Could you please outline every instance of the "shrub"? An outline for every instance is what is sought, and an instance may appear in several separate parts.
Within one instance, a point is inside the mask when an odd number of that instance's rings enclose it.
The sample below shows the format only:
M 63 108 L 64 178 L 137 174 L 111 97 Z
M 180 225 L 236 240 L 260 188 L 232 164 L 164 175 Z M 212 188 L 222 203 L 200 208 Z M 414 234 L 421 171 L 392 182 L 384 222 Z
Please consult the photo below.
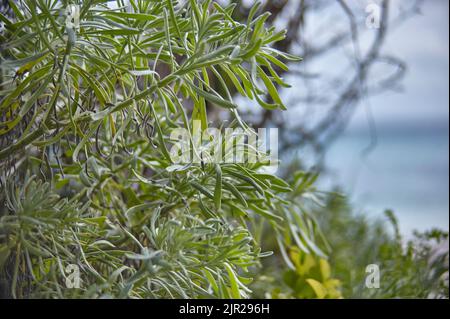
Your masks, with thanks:
M 291 186 L 274 175 L 262 173 L 269 163 L 208 163 L 202 156 L 206 142 L 193 152 L 201 159 L 181 166 L 173 162 L 169 149 L 173 142 L 168 138 L 172 129 L 183 128 L 190 132 L 189 140 L 193 140 L 194 121 L 200 121 L 202 130 L 209 127 L 208 110 L 219 108 L 230 113 L 234 119 L 230 126 L 240 128 L 250 134 L 255 132 L 239 118 L 238 108 L 228 89 L 232 86 L 245 97 L 256 100 L 265 109 L 285 109 L 275 87 L 279 85 L 287 86 L 276 73 L 275 68 L 287 69 L 286 63 L 297 58 L 273 49 L 270 45 L 284 38 L 284 33 L 264 26 L 269 14 L 258 14 L 258 4 L 251 10 L 247 24 L 232 20 L 233 6 L 223 8 L 214 1 L 131 1 L 131 7 L 107 8 L 106 1 L 96 0 L 83 1 L 25 0 L 16 5 L 11 1 L 12 16 L 0 15 L 6 29 L 1 35 L 1 65 L 2 75 L 0 113 L 1 200 L 6 203 L 0 210 L 0 265 L 3 296 L 16 298 L 39 297 L 55 298 L 100 297 L 143 298 L 230 298 L 244 298 L 252 295 L 248 287 L 266 252 L 261 251 L 261 229 L 269 227 L 277 241 L 280 254 L 287 256 L 285 247 L 299 246 L 303 251 L 319 256 L 325 256 L 314 240 L 316 230 L 313 218 L 304 212 L 304 206 L 314 191 L 311 175 L 298 174 Z M 66 22 L 66 9 L 79 10 L 79 24 Z M 79 269 L 81 282 L 77 290 L 68 286 L 74 270 Z M 218 83 L 220 90 L 213 90 L 211 81 Z M 296 202 L 289 201 L 291 191 L 295 194 Z

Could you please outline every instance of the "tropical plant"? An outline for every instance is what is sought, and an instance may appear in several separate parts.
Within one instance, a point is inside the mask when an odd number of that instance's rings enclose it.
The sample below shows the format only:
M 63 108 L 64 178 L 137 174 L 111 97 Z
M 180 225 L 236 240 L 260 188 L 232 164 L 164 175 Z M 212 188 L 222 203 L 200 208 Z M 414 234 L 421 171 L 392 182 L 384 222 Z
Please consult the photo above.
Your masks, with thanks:
M 415 232 L 411 239 L 405 240 L 400 232 L 397 219 L 392 211 L 386 211 L 384 219 L 379 218 L 371 219 L 364 215 L 355 213 L 345 197 L 337 193 L 327 195 L 324 208 L 316 208 L 312 210 L 317 219 L 322 231 L 326 234 L 331 247 L 329 255 L 329 261 L 335 277 L 341 281 L 341 292 L 347 298 L 448 298 L 448 260 L 449 256 L 448 243 L 448 233 L 437 229 L 423 233 Z M 378 289 L 369 289 L 366 285 L 367 265 L 377 265 L 380 272 L 380 284 Z
M 3 297 L 25 298 L 32 297 L 62 298 L 93 297 L 148 298 L 245 298 L 253 295 L 248 287 L 260 265 L 260 259 L 270 254 L 261 250 L 262 230 L 270 228 L 288 267 L 295 269 L 285 247 L 296 247 L 305 253 L 324 258 L 314 218 L 304 211 L 306 202 L 315 200 L 312 174 L 297 174 L 292 185 L 263 170 L 270 165 L 261 151 L 259 163 L 210 163 L 207 156 L 212 140 L 195 142 L 196 122 L 203 131 L 209 128 L 208 109 L 221 108 L 233 117 L 230 127 L 239 128 L 248 135 L 256 134 L 241 118 L 229 88 L 233 87 L 244 97 L 255 100 L 265 109 L 286 109 L 275 87 L 287 85 L 274 69 L 288 69 L 287 63 L 299 59 L 271 47 L 286 34 L 264 24 L 270 14 L 259 14 L 259 3 L 255 4 L 244 25 L 232 19 L 234 5 L 222 7 L 214 1 L 182 0 L 147 1 L 131 0 L 129 6 L 118 0 L 114 8 L 104 0 L 73 1 L 41 0 L 9 1 L 12 15 L 0 14 L 4 29 L 1 35 L 0 141 L 1 193 L 0 220 L 0 279 Z M 184 166 L 172 161 L 170 131 L 180 128 L 188 132 L 194 160 Z M 73 265 L 80 270 L 80 288 L 72 289 L 67 284 Z M 210 84 L 213 79 L 221 88 L 214 90 Z M 228 155 L 223 142 L 219 146 Z

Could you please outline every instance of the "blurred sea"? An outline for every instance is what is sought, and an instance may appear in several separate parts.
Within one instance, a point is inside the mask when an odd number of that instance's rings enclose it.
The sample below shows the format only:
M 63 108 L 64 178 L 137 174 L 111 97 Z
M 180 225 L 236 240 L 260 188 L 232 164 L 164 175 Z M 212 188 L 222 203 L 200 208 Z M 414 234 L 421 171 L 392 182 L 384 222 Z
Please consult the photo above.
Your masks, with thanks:
M 354 130 L 345 134 L 330 150 L 327 156 L 327 164 L 330 170 L 322 181 L 325 187 L 337 184 L 346 186 L 345 190 L 350 194 L 352 202 L 358 210 L 371 216 L 383 216 L 383 212 L 387 209 L 393 209 L 400 221 L 401 232 L 409 238 L 413 230 L 425 230 L 437 227 L 449 230 L 449 135 L 448 124 L 429 127 L 383 127 L 379 132 L 377 145 L 368 156 L 361 155 L 370 143 L 369 133 L 363 130 Z

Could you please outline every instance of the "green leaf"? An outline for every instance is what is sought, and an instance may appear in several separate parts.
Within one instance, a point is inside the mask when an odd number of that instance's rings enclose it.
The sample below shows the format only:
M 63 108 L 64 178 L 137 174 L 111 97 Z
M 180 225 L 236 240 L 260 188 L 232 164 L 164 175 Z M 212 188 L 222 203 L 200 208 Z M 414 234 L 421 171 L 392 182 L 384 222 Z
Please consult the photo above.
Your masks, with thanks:
M 262 68 L 258 66 L 258 73 L 260 77 L 263 81 L 269 93 L 272 98 L 281 108 L 285 110 L 287 109 L 283 103 L 281 99 L 275 86 L 262 69 Z
M 321 283 L 316 280 L 312 279 L 306 279 L 306 281 L 311 287 L 314 291 L 318 299 L 323 299 L 325 298 L 327 294 L 327 290 Z
M 222 181 L 224 187 L 234 195 L 245 208 L 248 208 L 248 204 L 244 197 L 238 189 L 232 184 L 225 180 Z
M 270 211 L 263 209 L 253 204 L 250 204 L 250 208 L 256 213 L 270 220 L 272 220 L 278 222 L 282 222 L 283 220 L 283 218 L 270 212 Z
M 210 192 L 207 188 L 194 181 L 191 181 L 190 184 L 201 193 L 207 197 L 213 200 L 215 199 L 214 194 Z
M 0 247 L 0 269 L 4 269 L 3 268 L 10 254 L 10 250 L 8 246 L 2 244 Z

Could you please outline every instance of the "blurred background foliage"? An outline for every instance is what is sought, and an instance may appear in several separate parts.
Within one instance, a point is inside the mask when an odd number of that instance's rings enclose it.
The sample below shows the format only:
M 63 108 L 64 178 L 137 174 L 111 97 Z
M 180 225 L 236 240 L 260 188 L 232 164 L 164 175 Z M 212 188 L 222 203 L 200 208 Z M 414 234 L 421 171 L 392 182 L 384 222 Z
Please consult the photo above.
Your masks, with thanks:
M 277 48 L 301 55 L 305 60 L 300 67 L 294 66 L 284 75 L 302 87 L 297 90 L 283 94 L 289 97 L 289 111 L 285 113 L 248 111 L 246 119 L 259 125 L 272 125 L 281 128 L 284 163 L 281 175 L 288 179 L 297 169 L 312 166 L 323 175 L 330 172 L 326 157 L 335 156 L 336 152 L 330 154 L 329 150 L 344 133 L 355 113 L 366 114 L 369 138 L 360 155 L 364 163 L 378 145 L 377 126 L 372 111 L 382 105 L 370 105 L 369 98 L 391 91 L 401 91 L 408 66 L 392 44 L 393 33 L 403 25 L 423 14 L 424 1 L 405 1 L 400 4 L 388 0 L 375 2 L 380 8 L 380 28 L 367 30 L 367 3 L 355 1 L 264 1 L 265 8 L 272 13 L 270 20 L 274 25 L 287 27 L 288 31 L 286 39 L 277 44 Z M 367 214 L 364 207 L 353 207 L 349 199 L 345 197 L 341 185 L 321 199 L 320 205 L 311 210 L 327 240 L 332 277 L 339 280 L 340 293 L 346 298 L 448 298 L 448 233 L 444 222 L 443 230 L 415 231 L 412 235 L 402 233 L 394 211 L 387 211 L 380 217 Z M 263 281 L 274 289 L 268 293 L 264 285 L 256 285 L 257 296 L 310 297 L 314 290 L 306 285 L 300 285 L 308 291 L 303 294 L 295 287 L 297 280 L 305 280 L 309 276 L 320 282 L 324 279 L 317 273 L 304 276 L 293 276 L 292 270 L 274 275 L 281 265 L 274 260 L 267 262 L 268 271 L 261 277 Z M 371 264 L 377 264 L 381 272 L 380 289 L 368 289 L 365 285 L 366 267 Z M 445 97 L 435 96 L 433 108 L 429 113 L 437 112 L 442 103 L 446 109 Z M 432 180 L 436 187 L 446 183 L 448 189 L 448 170 L 440 173 L 439 180 Z M 234 1 L 241 8 L 237 12 L 244 17 L 252 1 Z M 387 190 L 398 193 L 404 178 L 400 175 L 395 175 L 399 182 Z M 449 159 L 444 152 L 437 151 L 429 156 L 438 156 Z M 421 215 L 433 208 L 429 205 L 419 208 Z M 340 155 L 337 160 L 352 160 L 351 156 Z M 448 141 L 448 111 L 444 111 L 447 115 L 445 133 Z M 394 119 L 397 126 L 405 125 L 404 121 Z M 331 61 L 339 61 L 342 67 L 335 66 Z M 349 149 L 340 147 L 339 152 L 345 152 Z M 353 167 L 353 175 L 357 174 L 358 168 Z M 384 95 L 376 100 L 382 104 Z M 396 148 L 402 149 L 403 145 L 397 143 Z M 314 264 L 318 265 L 320 259 L 315 258 Z M 329 28 L 329 21 L 333 21 L 333 28 Z M 414 201 L 411 192 L 408 201 Z M 442 121 L 437 121 L 436 126 L 440 127 Z M 381 176 L 391 173 L 382 171 Z M 439 23 L 448 24 L 448 19 Z M 408 161 L 410 157 L 398 160 Z M 386 161 L 385 169 L 391 163 Z M 449 46 L 442 45 L 443 50 Z M 417 180 L 423 177 L 415 176 Z

